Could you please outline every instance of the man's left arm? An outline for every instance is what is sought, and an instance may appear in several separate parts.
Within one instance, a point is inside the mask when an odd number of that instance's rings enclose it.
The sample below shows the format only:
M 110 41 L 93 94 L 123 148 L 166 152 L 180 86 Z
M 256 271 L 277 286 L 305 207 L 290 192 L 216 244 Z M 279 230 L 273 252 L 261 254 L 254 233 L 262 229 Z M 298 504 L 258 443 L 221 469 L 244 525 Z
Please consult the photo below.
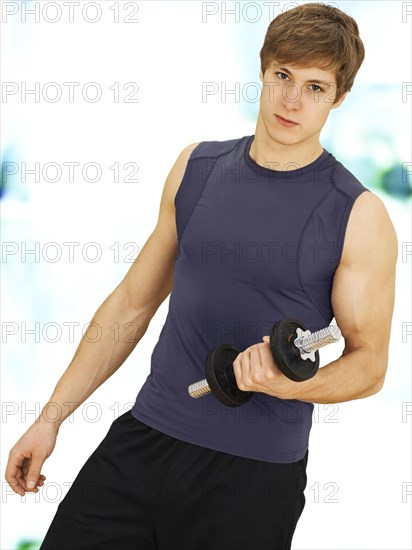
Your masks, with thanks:
M 267 336 L 263 338 L 265 342 L 250 347 L 237 357 L 233 366 L 238 385 L 241 390 L 259 391 L 285 399 L 297 399 L 302 401 L 322 403 L 337 403 L 367 397 L 376 393 L 382 388 L 388 364 L 388 355 L 395 291 L 395 279 L 398 248 L 396 233 L 383 202 L 371 192 L 364 192 L 357 199 L 352 208 L 346 230 L 344 246 L 340 263 L 334 275 L 331 299 L 335 318 L 345 342 L 345 346 L 341 356 L 320 369 L 314 377 L 304 382 L 293 382 L 280 372 L 273 360 Z

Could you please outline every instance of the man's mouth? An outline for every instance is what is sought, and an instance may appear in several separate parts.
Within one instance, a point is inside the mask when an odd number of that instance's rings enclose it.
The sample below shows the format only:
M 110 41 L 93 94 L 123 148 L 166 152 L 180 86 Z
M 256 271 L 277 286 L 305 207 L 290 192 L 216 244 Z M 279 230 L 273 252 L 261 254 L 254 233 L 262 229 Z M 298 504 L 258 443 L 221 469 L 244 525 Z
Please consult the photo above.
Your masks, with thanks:
M 288 126 L 290 127 L 298 124 L 298 123 L 289 119 L 284 118 L 278 115 L 275 115 L 275 116 L 279 123 L 283 125 L 284 126 Z

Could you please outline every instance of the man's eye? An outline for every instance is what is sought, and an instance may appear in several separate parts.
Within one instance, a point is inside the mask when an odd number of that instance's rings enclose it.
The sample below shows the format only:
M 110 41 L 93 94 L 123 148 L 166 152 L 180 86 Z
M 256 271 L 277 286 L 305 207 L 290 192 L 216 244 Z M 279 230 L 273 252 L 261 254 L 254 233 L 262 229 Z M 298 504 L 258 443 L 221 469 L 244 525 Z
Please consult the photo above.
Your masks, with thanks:
M 279 76 L 282 80 L 284 80 L 288 78 L 288 77 L 289 76 L 284 73 L 278 72 L 274 73 Z M 285 77 L 287 78 L 282 78 Z
M 319 86 L 314 84 L 313 86 L 312 84 L 312 87 L 313 91 L 317 92 L 321 91 L 322 92 L 324 91 L 323 88 L 322 88 Z M 315 88 L 317 89 L 314 89 Z

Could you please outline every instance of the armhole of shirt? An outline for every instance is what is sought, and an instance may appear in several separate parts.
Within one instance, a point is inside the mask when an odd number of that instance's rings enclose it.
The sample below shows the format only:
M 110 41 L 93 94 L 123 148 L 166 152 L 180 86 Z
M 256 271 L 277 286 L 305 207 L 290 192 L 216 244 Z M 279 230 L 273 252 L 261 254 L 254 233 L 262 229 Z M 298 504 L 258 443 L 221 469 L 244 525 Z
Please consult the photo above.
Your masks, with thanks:
M 197 146 L 193 149 L 188 159 L 184 173 L 182 177 L 182 179 L 176 192 L 174 199 L 174 205 L 176 209 L 176 204 L 178 200 L 178 197 L 182 194 L 183 190 L 183 188 L 188 178 L 189 173 L 191 169 L 191 162 L 195 159 L 199 152 L 204 142 L 199 142 Z
M 349 199 L 342 217 L 339 234 L 338 241 L 339 245 L 335 270 L 338 268 L 342 259 L 343 252 L 347 230 L 350 215 L 352 211 L 354 205 L 359 196 L 366 192 L 370 192 L 368 188 L 359 189 L 359 190 L 355 197 L 352 196 L 350 201 Z

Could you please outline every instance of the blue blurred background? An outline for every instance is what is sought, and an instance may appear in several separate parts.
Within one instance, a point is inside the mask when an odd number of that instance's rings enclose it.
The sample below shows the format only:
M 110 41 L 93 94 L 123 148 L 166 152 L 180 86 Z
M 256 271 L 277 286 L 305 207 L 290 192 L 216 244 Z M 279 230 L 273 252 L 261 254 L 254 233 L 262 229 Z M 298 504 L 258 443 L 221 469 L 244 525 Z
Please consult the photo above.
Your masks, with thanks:
M 64 2 L 2 2 L 1 64 L 2 68 L 1 215 L 2 264 L 2 416 L 1 420 L 2 512 L 0 549 L 37 549 L 60 502 L 83 464 L 104 436 L 115 418 L 130 408 L 149 371 L 149 359 L 166 316 L 168 299 L 161 305 L 145 336 L 123 366 L 62 424 L 55 450 L 41 469 L 47 482 L 38 494 L 14 495 L 3 478 L 10 449 L 35 420 L 72 358 L 84 328 L 102 302 L 124 276 L 157 222 L 159 202 L 165 179 L 179 152 L 189 143 L 211 139 L 223 140 L 254 134 L 260 102 L 247 100 L 242 92 L 249 83 L 259 85 L 260 49 L 271 19 L 297 2 L 273 2 L 270 10 L 267 2 L 203 2 L 197 1 L 83 2 L 71 12 Z M 294 549 L 411 549 L 410 520 L 412 493 L 410 466 L 411 436 L 411 363 L 410 359 L 411 287 L 411 139 L 411 2 L 385 1 L 331 2 L 356 18 L 367 54 L 350 94 L 340 108 L 332 112 L 322 134 L 322 144 L 384 202 L 397 231 L 399 246 L 396 295 L 388 373 L 383 390 L 370 398 L 336 405 L 317 405 L 311 434 L 306 507 L 295 532 Z M 337 357 L 339 350 L 324 348 L 323 365 Z M 205 98 L 202 94 L 203 83 L 209 83 L 218 92 Z M 240 95 L 221 95 L 225 85 Z M 102 90 L 100 101 L 93 101 L 95 90 Z

